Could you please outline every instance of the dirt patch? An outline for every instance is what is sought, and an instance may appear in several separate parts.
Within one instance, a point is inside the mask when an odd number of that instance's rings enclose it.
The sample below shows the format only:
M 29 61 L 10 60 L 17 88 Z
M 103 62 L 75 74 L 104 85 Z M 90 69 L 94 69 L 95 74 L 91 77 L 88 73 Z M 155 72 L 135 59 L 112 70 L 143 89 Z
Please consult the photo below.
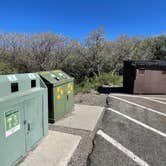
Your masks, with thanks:
M 95 106 L 105 106 L 107 94 L 101 94 L 96 91 L 92 91 L 89 93 L 79 93 L 76 95 L 75 96 L 75 103 L 90 105 Z

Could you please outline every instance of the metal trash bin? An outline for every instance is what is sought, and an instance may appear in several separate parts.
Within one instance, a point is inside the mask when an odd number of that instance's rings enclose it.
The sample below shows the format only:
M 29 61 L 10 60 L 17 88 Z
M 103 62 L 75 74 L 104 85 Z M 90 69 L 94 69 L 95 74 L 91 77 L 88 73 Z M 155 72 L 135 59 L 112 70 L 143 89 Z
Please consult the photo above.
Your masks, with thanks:
M 48 96 L 46 87 L 44 83 L 41 79 L 38 74 L 34 74 L 30 73 L 30 74 L 3 75 L 0 75 L 0 135 L 0 165 L 5 166 L 9 166 L 14 165 L 27 154 L 28 151 L 32 149 L 41 138 L 45 136 L 48 132 L 48 102 L 47 98 Z
M 40 72 L 39 74 L 45 83 L 48 89 L 48 97 L 49 115 L 49 122 L 52 123 L 61 118 L 67 113 L 73 111 L 74 107 L 74 95 L 73 90 L 74 82 L 73 84 L 74 79 L 62 71 L 60 70 L 54 70 L 56 71 Z

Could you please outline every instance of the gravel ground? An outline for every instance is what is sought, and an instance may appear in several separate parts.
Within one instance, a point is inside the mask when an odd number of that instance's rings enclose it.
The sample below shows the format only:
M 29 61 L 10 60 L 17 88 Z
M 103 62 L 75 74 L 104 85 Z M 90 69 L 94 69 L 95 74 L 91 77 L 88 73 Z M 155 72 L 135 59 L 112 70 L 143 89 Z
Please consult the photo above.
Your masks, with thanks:
M 90 105 L 95 106 L 105 106 L 107 94 L 101 94 L 96 91 L 92 91 L 89 93 L 80 93 L 76 95 L 75 96 L 75 103 L 82 104 Z

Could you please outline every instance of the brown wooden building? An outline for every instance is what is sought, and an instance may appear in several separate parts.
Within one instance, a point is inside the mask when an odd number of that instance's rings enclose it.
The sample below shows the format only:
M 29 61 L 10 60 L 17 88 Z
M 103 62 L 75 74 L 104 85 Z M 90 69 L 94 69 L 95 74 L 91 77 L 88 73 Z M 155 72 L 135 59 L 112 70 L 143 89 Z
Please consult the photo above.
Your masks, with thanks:
M 161 61 L 155 60 L 157 61 L 124 61 L 124 65 L 123 82 L 124 91 L 125 93 L 144 94 L 166 94 L 166 61 Z

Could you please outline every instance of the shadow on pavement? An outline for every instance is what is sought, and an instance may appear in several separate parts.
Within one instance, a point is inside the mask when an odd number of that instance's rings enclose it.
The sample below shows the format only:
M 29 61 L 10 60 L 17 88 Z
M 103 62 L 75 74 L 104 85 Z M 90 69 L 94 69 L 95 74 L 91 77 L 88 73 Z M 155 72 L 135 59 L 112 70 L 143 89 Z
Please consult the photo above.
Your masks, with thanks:
M 101 86 L 96 90 L 100 93 L 108 94 L 113 93 L 124 93 L 124 88 L 122 87 L 113 87 L 105 86 Z

